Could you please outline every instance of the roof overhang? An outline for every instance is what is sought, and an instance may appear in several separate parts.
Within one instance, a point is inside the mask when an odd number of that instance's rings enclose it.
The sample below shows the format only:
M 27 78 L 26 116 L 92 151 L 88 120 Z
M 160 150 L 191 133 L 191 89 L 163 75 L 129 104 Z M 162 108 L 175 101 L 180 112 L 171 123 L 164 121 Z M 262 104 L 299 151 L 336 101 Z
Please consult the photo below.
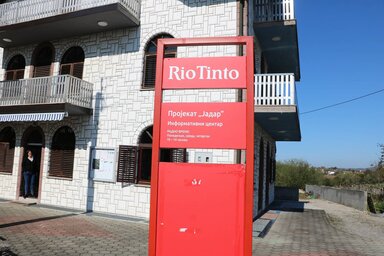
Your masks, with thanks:
M 255 106 L 255 121 L 273 138 L 277 141 L 301 141 L 301 134 L 297 106 Z
M 260 22 L 254 22 L 254 27 L 255 35 L 260 44 L 262 52 L 267 63 L 268 73 L 294 73 L 296 82 L 300 80 L 300 71 L 299 58 L 298 41 L 296 20 L 288 20 L 284 21 Z
M 45 18 L 26 22 L 3 26 L 0 27 L 0 47 L 6 48 L 23 45 L 35 43 L 81 35 L 85 35 L 100 32 L 127 27 L 138 26 L 140 21 L 136 18 L 126 9 L 120 3 L 115 3 L 107 5 L 91 8 Z M 104 21 L 109 24 L 105 27 L 100 27 L 97 23 L 100 21 Z M 4 42 L 4 38 L 12 39 L 12 42 Z

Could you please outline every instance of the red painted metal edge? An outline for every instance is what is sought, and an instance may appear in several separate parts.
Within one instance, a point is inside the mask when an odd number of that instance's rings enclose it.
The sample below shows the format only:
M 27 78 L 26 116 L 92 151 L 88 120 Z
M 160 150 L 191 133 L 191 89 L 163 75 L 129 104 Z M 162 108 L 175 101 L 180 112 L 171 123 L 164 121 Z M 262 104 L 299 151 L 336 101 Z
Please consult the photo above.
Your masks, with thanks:
M 240 36 L 236 37 L 211 37 L 189 38 L 171 38 L 161 39 L 165 46 L 195 46 L 226 45 L 245 45 L 247 42 L 247 37 L 245 36 Z
M 157 213 L 158 205 L 157 207 L 158 199 L 158 175 L 159 165 L 160 143 L 160 126 L 161 116 L 162 94 L 162 82 L 163 70 L 164 48 L 164 44 L 162 40 L 158 40 L 157 53 L 156 69 L 155 92 L 154 116 L 153 135 L 152 157 L 151 178 L 151 185 L 150 208 L 149 245 L 148 252 L 150 256 L 156 256 L 156 239 Z
M 162 85 L 164 50 L 164 46 L 188 46 L 211 45 L 246 45 L 247 69 L 247 99 L 246 128 L 247 137 L 246 166 L 245 191 L 244 231 L 244 255 L 248 256 L 252 255 L 252 240 L 253 206 L 253 187 L 254 157 L 254 88 L 253 37 L 245 36 L 240 37 L 222 37 L 200 38 L 164 39 L 158 40 L 156 71 L 155 102 L 152 159 L 151 197 L 150 202 L 150 221 L 149 244 L 148 254 L 151 256 L 156 256 L 157 211 L 158 207 L 158 187 L 160 140 L 160 125 L 161 115 L 162 93 Z
M 246 37 L 246 55 L 247 61 L 246 65 L 247 83 L 247 115 L 246 117 L 247 121 L 246 139 L 247 137 L 246 156 L 246 167 L 245 190 L 245 196 L 244 231 L 244 255 L 252 255 L 252 238 L 253 216 L 253 185 L 254 163 L 254 72 L 254 65 L 253 58 L 254 54 L 253 37 Z

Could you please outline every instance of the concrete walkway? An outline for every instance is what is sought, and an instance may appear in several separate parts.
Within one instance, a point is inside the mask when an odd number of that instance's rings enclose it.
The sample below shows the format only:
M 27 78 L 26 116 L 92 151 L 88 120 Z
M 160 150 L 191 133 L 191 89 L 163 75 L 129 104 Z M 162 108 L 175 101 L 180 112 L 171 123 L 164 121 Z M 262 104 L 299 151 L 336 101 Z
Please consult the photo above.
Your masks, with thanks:
M 325 210 L 329 210 L 327 206 L 323 204 L 324 208 L 320 210 L 319 205 L 308 202 L 279 202 L 273 206 L 275 212 L 280 212 L 279 215 L 266 236 L 262 239 L 255 239 L 253 244 L 254 250 L 254 255 L 263 256 L 296 256 L 300 255 L 321 256 L 380 256 L 384 255 L 384 245 L 382 238 L 384 235 L 384 230 L 382 230 L 383 236 L 375 238 L 367 234 L 346 232 L 349 231 L 344 226 L 330 222 L 328 215 Z M 356 211 L 354 209 L 340 205 L 336 206 L 347 212 Z
M 92 216 L 78 213 L 74 213 L 6 202 L 0 202 L 0 240 L 6 245 L 0 255 L 29 255 L 129 255 L 136 256 L 147 255 L 148 223 L 137 220 L 122 220 Z M 288 256 L 311 255 L 315 256 L 324 255 L 335 256 L 384 255 L 384 244 L 374 239 L 346 232 L 332 225 L 324 210 L 310 209 L 303 203 L 286 203 L 278 205 L 261 218 L 271 220 L 273 225 L 267 225 L 268 230 L 262 231 L 264 238 L 255 237 L 253 241 L 254 255 L 264 256 L 283 255 Z

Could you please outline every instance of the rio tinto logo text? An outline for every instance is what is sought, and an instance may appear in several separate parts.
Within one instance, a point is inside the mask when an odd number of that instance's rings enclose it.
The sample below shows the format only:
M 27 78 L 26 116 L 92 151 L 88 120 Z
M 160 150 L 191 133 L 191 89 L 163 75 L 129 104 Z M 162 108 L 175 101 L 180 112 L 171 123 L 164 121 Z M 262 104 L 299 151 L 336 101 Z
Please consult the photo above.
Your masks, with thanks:
M 169 66 L 169 75 L 168 79 L 173 80 L 175 79 L 179 81 L 182 80 L 192 80 L 196 79 L 203 80 L 234 80 L 238 79 L 240 75 L 238 69 L 231 69 L 227 68 L 221 69 L 214 69 L 208 66 L 200 65 L 202 66 L 197 66 L 193 69 L 185 69 L 185 67 L 173 66 Z
M 246 88 L 246 57 L 240 56 L 233 57 L 219 57 L 197 58 L 164 58 L 162 88 L 165 89 L 171 89 L 202 88 L 206 89 L 213 88 Z

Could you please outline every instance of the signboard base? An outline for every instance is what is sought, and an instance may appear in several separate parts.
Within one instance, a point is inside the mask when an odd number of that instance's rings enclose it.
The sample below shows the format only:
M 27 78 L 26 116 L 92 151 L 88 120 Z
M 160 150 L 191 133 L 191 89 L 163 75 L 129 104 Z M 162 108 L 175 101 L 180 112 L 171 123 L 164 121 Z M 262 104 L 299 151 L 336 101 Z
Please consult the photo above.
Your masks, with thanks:
M 156 255 L 161 256 L 177 255 L 190 256 L 209 256 L 216 255 L 225 256 L 242 255 L 244 249 L 243 245 L 244 229 L 244 199 L 245 165 L 205 164 L 169 163 L 159 162 L 159 192 Z

